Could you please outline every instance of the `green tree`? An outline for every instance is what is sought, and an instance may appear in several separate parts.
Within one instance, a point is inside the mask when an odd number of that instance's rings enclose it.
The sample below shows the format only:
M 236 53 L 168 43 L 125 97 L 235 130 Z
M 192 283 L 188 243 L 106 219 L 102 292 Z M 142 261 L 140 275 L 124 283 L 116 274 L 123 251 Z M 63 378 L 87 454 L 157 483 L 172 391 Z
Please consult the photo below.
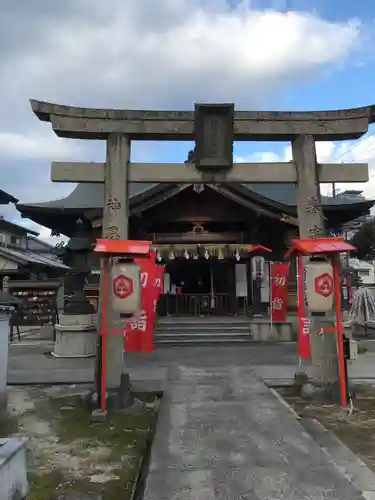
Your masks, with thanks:
M 364 222 L 356 233 L 351 240 L 351 243 L 358 249 L 354 256 L 361 260 L 365 260 L 370 261 L 375 260 L 375 217 L 369 220 Z

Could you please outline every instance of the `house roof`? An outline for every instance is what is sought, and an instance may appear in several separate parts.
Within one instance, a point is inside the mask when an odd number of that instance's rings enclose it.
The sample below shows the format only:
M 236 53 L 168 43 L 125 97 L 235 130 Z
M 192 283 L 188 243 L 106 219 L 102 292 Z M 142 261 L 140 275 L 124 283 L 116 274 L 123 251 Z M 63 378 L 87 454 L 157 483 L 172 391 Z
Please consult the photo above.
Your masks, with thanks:
M 31 264 L 36 265 L 68 271 L 70 267 L 64 264 L 56 257 L 48 257 L 44 255 L 40 255 L 34 252 L 22 249 L 15 249 L 10 247 L 0 246 L 0 255 L 7 259 L 11 260 L 18 263 L 22 265 L 27 265 Z
M 47 252 L 51 252 L 54 250 L 55 246 L 52 244 L 46 241 L 40 239 L 35 236 L 29 235 L 28 233 L 27 240 L 27 246 L 29 250 L 37 250 L 40 252 L 41 250 Z
M 78 210 L 85 210 L 93 208 L 103 208 L 104 204 L 104 185 L 97 183 L 79 183 L 67 197 L 61 199 L 43 202 L 19 204 L 16 207 L 21 211 L 28 208 Z M 249 195 L 259 195 L 264 198 L 268 198 L 270 202 L 276 202 L 291 207 L 296 207 L 296 186 L 292 184 L 268 183 L 266 184 L 259 183 L 255 184 L 242 184 L 241 186 L 246 189 Z M 334 206 L 359 204 L 366 202 L 372 206 L 375 201 L 365 200 L 358 197 L 348 195 L 348 196 L 339 195 L 335 197 L 322 196 L 322 202 L 323 206 Z M 157 184 L 151 184 L 131 183 L 129 186 L 129 192 L 130 198 L 134 198 L 139 195 L 144 193 L 151 192 L 151 188 L 158 186 Z M 236 188 L 234 184 L 231 188 Z

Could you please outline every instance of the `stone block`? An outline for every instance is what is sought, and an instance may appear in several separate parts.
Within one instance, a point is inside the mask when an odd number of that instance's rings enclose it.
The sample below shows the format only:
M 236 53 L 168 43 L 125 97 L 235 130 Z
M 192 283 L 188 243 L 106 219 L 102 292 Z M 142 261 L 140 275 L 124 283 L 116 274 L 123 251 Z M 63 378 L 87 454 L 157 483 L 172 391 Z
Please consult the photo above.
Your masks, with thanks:
M 292 341 L 292 325 L 289 323 L 282 323 L 278 325 L 280 333 L 279 340 L 283 342 L 287 342 Z
M 0 440 L 0 500 L 18 499 L 20 500 L 27 497 L 28 489 L 26 458 L 26 439 L 12 438 L 4 438 Z
M 8 360 L 8 350 L 9 320 L 9 316 L 4 312 L 0 310 L 0 418 L 6 412 L 7 398 L 7 382 Z
M 253 341 L 261 341 L 260 334 L 259 324 L 255 323 L 252 323 L 251 326 L 251 337 Z
M 260 340 L 263 342 L 275 342 L 279 340 L 279 334 L 276 326 L 274 325 L 271 326 L 269 323 L 263 323 L 259 325 L 260 331 Z
M 358 345 L 359 345 L 358 341 L 356 341 L 352 339 L 349 340 L 350 344 L 349 350 L 350 354 L 350 359 L 352 360 L 356 360 L 358 357 Z
M 292 322 L 278 323 L 270 324 L 269 320 L 262 319 L 264 320 L 252 320 L 250 324 L 251 334 L 251 340 L 261 342 L 288 342 L 293 340 L 292 326 Z
M 54 357 L 65 358 L 85 358 L 95 356 L 97 343 L 97 335 L 96 314 L 89 314 L 87 315 L 62 315 L 60 319 L 60 324 L 55 325 L 56 337 L 52 354 Z
M 61 314 L 59 320 L 59 325 L 68 326 L 76 326 L 97 325 L 97 314 Z

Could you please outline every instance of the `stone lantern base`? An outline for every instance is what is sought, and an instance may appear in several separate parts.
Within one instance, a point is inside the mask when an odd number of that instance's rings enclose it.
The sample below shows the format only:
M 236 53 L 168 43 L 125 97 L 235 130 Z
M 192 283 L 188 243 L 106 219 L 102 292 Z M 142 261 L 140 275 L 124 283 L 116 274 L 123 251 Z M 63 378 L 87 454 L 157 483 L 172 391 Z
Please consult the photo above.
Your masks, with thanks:
M 96 356 L 97 334 L 97 314 L 62 314 L 60 317 L 60 323 L 55 325 L 56 337 L 52 354 L 55 358 L 86 358 Z

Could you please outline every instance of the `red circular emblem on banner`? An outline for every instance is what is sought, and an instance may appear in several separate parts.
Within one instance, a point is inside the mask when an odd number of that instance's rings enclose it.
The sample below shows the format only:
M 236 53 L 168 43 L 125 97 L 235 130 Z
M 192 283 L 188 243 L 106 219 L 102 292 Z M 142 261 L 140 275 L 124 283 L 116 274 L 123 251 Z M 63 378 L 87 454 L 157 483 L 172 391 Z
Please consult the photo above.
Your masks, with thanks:
M 128 297 L 133 293 L 134 289 L 133 284 L 133 280 L 130 278 L 124 275 L 119 275 L 113 279 L 113 292 L 115 296 L 121 299 L 124 299 Z
M 316 293 L 326 298 L 330 296 L 332 294 L 333 290 L 333 279 L 331 275 L 327 273 L 323 273 L 315 278 L 314 283 L 314 288 Z

